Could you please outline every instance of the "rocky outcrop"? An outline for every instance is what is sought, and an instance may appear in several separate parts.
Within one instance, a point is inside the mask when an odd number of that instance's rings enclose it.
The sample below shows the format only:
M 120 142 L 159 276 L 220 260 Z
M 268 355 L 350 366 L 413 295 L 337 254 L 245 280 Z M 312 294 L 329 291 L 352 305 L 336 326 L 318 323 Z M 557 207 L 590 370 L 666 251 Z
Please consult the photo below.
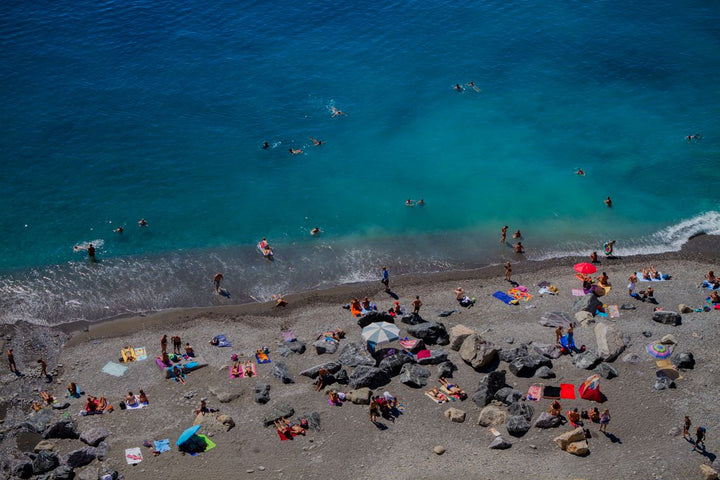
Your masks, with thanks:
M 292 416 L 295 412 L 293 408 L 286 404 L 280 403 L 273 406 L 271 410 L 263 417 L 262 422 L 265 427 L 272 425 L 281 418 L 288 418 Z
M 531 425 L 527 418 L 521 415 L 517 415 L 513 416 L 509 416 L 506 422 L 506 427 L 509 434 L 513 436 L 518 437 L 523 436 L 531 427 Z
M 274 363 L 271 369 L 271 375 L 277 378 L 284 384 L 288 384 L 295 383 L 287 368 L 286 364 L 281 362 L 277 363 Z
M 566 432 L 556 437 L 554 441 L 560 449 L 565 450 L 570 443 L 577 442 L 581 441 L 585 439 L 584 431 L 582 427 L 579 427 L 571 431 Z
M 563 312 L 551 311 L 552 312 L 547 312 L 542 315 L 539 323 L 543 326 L 555 328 L 561 326 L 566 330 L 570 325 L 575 326 L 575 322 L 571 319 L 569 315 Z
M 460 324 L 459 324 L 451 328 L 450 333 L 450 346 L 451 350 L 455 351 L 459 351 L 465 339 L 469 336 L 477 332 L 473 329 Z
M 626 346 L 622 337 L 614 326 L 603 323 L 597 323 L 595 326 L 594 331 L 598 348 L 598 354 L 607 362 L 613 362 L 625 350 Z
M 65 455 L 61 458 L 60 463 L 68 466 L 74 469 L 87 465 L 97 458 L 97 453 L 96 448 L 90 446 L 74 450 Z
M 606 379 L 611 379 L 617 377 L 618 373 L 616 369 L 607 363 L 602 362 L 593 371 L 598 374 L 602 377 Z
M 586 456 L 589 452 L 589 447 L 587 441 L 583 439 L 579 441 L 570 443 L 566 447 L 565 451 L 571 454 L 578 456 Z
M 338 342 L 323 337 L 312 343 L 312 346 L 315 347 L 317 355 L 326 354 L 332 354 L 336 352 L 338 348 Z
M 519 401 L 522 397 L 523 393 L 511 387 L 503 387 L 495 393 L 494 398 L 499 401 L 507 405 L 509 405 Z
M 534 409 L 530 405 L 521 402 L 517 402 L 510 405 L 508 409 L 509 415 L 514 416 L 522 416 L 529 421 L 531 420 L 534 413 Z
M 556 374 L 553 370 L 546 366 L 542 366 L 535 372 L 535 376 L 538 378 L 547 379 L 551 378 L 555 378 Z
M 408 333 L 413 336 L 424 341 L 428 345 L 438 344 L 441 345 L 447 345 L 449 342 L 449 337 L 445 327 L 442 323 L 436 322 L 426 322 L 421 324 L 409 325 L 407 328 Z
M 333 374 L 339 371 L 343 367 L 340 363 L 333 361 L 314 366 L 301 372 L 300 371 L 300 375 L 308 377 L 314 380 L 318 375 L 320 370 L 324 369 L 328 370 L 329 373 Z
M 438 378 L 442 377 L 446 378 L 450 378 L 453 376 L 453 372 L 457 370 L 457 367 L 450 361 L 445 361 L 437 365 L 437 374 Z
M 476 370 L 480 370 L 489 365 L 497 358 L 498 350 L 495 345 L 476 334 L 473 334 L 466 337 L 459 351 L 461 358 L 469 365 Z
M 395 353 L 397 354 L 390 355 L 386 357 L 381 360 L 378 366 L 381 370 L 385 371 L 387 375 L 391 376 L 395 376 L 399 374 L 403 366 L 407 363 L 413 363 L 413 357 L 403 353 Z
M 43 434 L 43 439 L 78 439 L 80 435 L 77 429 L 76 423 L 71 418 L 62 418 L 47 428 Z
M 417 363 L 421 365 L 433 365 L 442 363 L 446 361 L 448 354 L 443 350 L 430 350 L 430 356 L 422 358 L 417 360 Z
M 677 326 L 682 323 L 682 318 L 680 314 L 676 312 L 668 311 L 655 311 L 653 313 L 652 320 L 658 323 L 669 325 Z
M 502 409 L 496 406 L 492 405 L 488 405 L 481 410 L 478 420 L 478 425 L 485 427 L 491 426 L 500 425 L 506 422 L 507 418 L 507 413 Z
M 598 307 L 602 307 L 602 303 L 596 295 L 590 293 L 578 298 L 573 305 L 573 311 L 576 312 L 584 311 L 594 315 L 598 308 Z
M 99 445 L 99 443 L 106 439 L 110 434 L 108 430 L 104 428 L 100 427 L 95 427 L 90 429 L 83 432 L 80 436 L 80 440 L 85 443 L 91 446 L 95 447 Z
M 694 356 L 692 352 L 683 352 L 677 354 L 672 357 L 672 362 L 677 368 L 690 369 L 694 369 L 695 363 Z
M 59 464 L 59 460 L 56 453 L 47 450 L 41 450 L 37 455 L 32 462 L 32 475 L 39 475 L 50 471 L 56 468 Z
M 489 444 L 488 448 L 491 449 L 507 449 L 509 448 L 513 445 L 501 436 L 496 436 L 493 441 Z
M 555 428 L 562 425 L 563 421 L 561 417 L 556 415 L 552 415 L 546 412 L 542 412 L 539 416 L 535 421 L 533 425 L 534 427 L 544 429 L 551 428 Z
M 536 353 L 530 353 L 530 354 L 519 356 L 509 363 L 509 370 L 515 375 L 519 377 L 532 377 L 537 369 L 542 366 L 552 367 L 552 362 L 548 358 Z
M 362 328 L 366 327 L 372 323 L 382 322 L 395 323 L 395 318 L 386 312 L 372 311 L 367 314 L 361 317 L 357 321 L 358 325 Z
M 375 366 L 376 363 L 374 358 L 368 353 L 364 345 L 357 342 L 351 342 L 344 346 L 338 358 L 339 362 L 343 365 L 349 367 L 355 367 L 360 365 Z
M 376 388 L 386 384 L 390 381 L 390 377 L 385 371 L 375 367 L 360 365 L 349 375 L 350 380 L 349 384 L 352 389 L 363 388 L 361 387 Z
M 602 360 L 594 351 L 590 350 L 586 350 L 585 352 L 579 354 L 574 357 L 573 363 L 576 367 L 584 369 L 591 369 L 595 367 Z
M 658 391 L 663 390 L 670 388 L 676 388 L 676 384 L 672 379 L 665 377 L 659 377 L 654 380 L 653 388 Z
M 400 382 L 411 387 L 416 388 L 424 387 L 427 383 L 427 380 L 430 376 L 430 372 L 423 367 L 415 364 L 404 364 L 401 370 L 400 377 Z
M 499 371 L 494 371 L 488 374 L 480 380 L 477 390 L 473 394 L 471 398 L 475 404 L 482 408 L 489 404 L 493 399 L 498 390 L 506 386 L 506 373 L 503 369 Z
M 345 394 L 346 400 L 352 402 L 353 404 L 368 405 L 370 404 L 371 390 L 368 388 L 361 388 L 349 391 Z
M 451 407 L 444 412 L 444 417 L 449 418 L 452 422 L 459 423 L 464 423 L 466 416 L 466 412 L 456 408 Z
M 549 344 L 537 343 L 533 342 L 532 347 L 535 352 L 546 357 L 550 359 L 555 359 L 559 358 L 562 354 L 561 350 L 558 346 L 553 344 Z
M 257 383 L 254 387 L 254 402 L 261 404 L 266 404 L 270 399 L 270 385 L 261 383 Z

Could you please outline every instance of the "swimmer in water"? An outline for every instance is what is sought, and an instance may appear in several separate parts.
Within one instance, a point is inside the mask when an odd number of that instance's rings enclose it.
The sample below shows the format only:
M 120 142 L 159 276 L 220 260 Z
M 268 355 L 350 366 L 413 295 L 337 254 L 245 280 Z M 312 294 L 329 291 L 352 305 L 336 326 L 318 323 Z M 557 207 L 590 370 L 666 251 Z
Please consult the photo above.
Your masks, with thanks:
M 93 245 L 94 244 L 90 243 L 87 249 L 89 259 L 92 261 L 95 261 L 95 254 L 96 250 Z
M 579 168 L 575 173 L 578 175 L 583 176 L 585 176 L 585 171 L 584 173 L 583 169 Z
M 604 202 L 608 207 L 612 207 L 612 201 L 609 195 L 604 201 Z
M 332 117 L 340 116 L 341 115 L 346 116 L 348 115 L 344 112 L 338 109 L 334 106 L 331 107 Z
M 141 227 L 147 227 L 149 225 L 147 221 L 143 218 L 140 218 L 142 219 L 138 221 L 138 226 Z
M 418 206 L 424 206 L 424 199 L 421 198 L 416 204 Z
M 293 155 L 295 155 L 304 153 L 302 149 L 297 149 L 289 148 L 289 152 Z
M 311 235 L 317 235 L 322 232 L 321 231 L 317 226 L 310 231 Z
M 477 92 L 478 92 L 482 91 L 474 84 L 474 81 L 470 81 L 470 82 L 466 84 L 468 86 L 472 88 Z
M 323 142 L 320 140 L 316 139 L 312 137 L 310 137 L 310 140 L 313 142 L 314 146 L 318 146 L 322 145 Z
M 267 141 L 263 143 L 262 148 L 264 149 L 268 149 L 270 146 L 268 142 Z
M 513 238 L 518 239 L 522 237 L 520 230 L 519 229 L 513 234 Z
M 455 90 L 459 92 L 463 91 L 463 88 L 458 84 L 457 83 L 454 87 Z
M 408 198 L 405 203 L 406 206 L 414 206 L 414 202 L 410 199 Z
M 115 233 L 122 234 L 124 230 L 122 226 L 119 227 L 113 230 Z

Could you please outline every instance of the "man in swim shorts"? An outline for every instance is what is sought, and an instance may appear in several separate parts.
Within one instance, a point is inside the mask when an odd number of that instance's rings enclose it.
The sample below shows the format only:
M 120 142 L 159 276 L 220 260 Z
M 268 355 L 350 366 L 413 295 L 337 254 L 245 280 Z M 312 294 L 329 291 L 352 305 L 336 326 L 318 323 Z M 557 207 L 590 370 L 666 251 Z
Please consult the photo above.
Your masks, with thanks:
M 95 255 L 95 251 L 96 251 L 92 243 L 90 244 L 89 245 L 87 250 L 88 252 L 88 256 L 91 261 L 95 261 L 96 260 Z
M 220 284 L 221 282 L 224 278 L 222 274 L 223 273 L 217 273 L 214 277 L 213 282 L 215 287 L 215 291 L 219 293 L 220 289 Z

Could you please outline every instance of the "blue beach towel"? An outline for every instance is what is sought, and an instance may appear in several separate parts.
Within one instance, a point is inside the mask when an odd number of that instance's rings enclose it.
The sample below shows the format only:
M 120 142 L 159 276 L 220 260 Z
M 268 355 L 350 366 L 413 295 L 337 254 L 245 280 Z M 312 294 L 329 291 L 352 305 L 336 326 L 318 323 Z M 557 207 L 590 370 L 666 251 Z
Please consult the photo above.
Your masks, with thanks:
M 567 334 L 563 335 L 560 339 L 560 343 L 562 347 L 569 350 L 574 349 L 575 349 L 575 347 L 574 338 L 571 342 Z
M 714 288 L 714 284 L 711 283 L 706 280 L 705 280 L 702 285 L 703 287 L 709 290 L 716 290 L 716 288 Z
M 169 439 L 162 439 L 164 440 L 153 441 L 154 448 L 156 451 L 161 453 L 166 452 L 171 450 L 169 443 Z
M 224 334 L 222 334 L 214 337 L 212 342 L 211 343 L 216 346 L 219 347 L 231 347 L 231 343 L 230 342 Z
M 658 272 L 661 278 L 653 278 L 649 279 L 649 280 L 642 277 L 642 273 L 640 272 L 636 272 L 636 274 L 635 274 L 640 282 L 657 282 L 664 281 L 669 277 L 666 275 L 664 275 L 660 272 Z
M 502 291 L 496 291 L 492 296 L 505 303 L 509 305 L 510 305 L 513 300 L 515 300 L 515 298 Z

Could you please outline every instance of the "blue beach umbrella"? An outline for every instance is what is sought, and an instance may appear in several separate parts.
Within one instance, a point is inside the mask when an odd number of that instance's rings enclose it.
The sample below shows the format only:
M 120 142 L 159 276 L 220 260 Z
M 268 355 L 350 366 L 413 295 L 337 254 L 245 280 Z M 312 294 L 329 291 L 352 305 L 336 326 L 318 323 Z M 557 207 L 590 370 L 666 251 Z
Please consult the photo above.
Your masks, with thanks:
M 399 329 L 396 325 L 386 322 L 375 322 L 363 328 L 361 334 L 363 339 L 369 342 L 372 342 L 377 345 L 378 344 L 387 343 L 399 339 Z
M 180 436 L 176 443 L 178 447 L 185 443 L 199 431 L 202 425 L 194 425 L 183 432 Z

